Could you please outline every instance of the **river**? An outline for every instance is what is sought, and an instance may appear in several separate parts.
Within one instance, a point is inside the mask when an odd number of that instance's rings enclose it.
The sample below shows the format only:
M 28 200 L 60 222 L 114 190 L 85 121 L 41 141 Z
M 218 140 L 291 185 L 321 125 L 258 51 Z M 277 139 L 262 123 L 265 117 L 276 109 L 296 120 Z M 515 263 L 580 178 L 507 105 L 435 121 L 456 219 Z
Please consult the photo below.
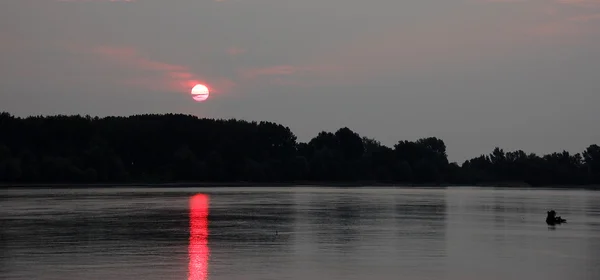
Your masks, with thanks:
M 35 189 L 7 189 L 0 191 L 0 279 L 11 280 L 23 279 L 174 280 L 284 280 L 330 279 L 334 280 L 425 279 L 481 280 L 492 279 L 600 279 L 600 192 L 583 190 L 507 189 L 465 187 L 443 188 L 413 188 L 238 187 L 232 188 L 161 188 Z M 569 223 L 551 227 L 545 224 L 545 213 L 551 209 L 555 210 Z

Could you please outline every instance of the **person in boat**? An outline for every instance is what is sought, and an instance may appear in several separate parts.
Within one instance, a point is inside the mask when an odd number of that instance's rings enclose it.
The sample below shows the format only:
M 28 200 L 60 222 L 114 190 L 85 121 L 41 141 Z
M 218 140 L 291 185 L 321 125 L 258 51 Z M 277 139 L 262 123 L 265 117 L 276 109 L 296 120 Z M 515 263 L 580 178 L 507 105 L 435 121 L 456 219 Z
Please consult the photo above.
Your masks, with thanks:
M 567 221 L 565 220 L 567 219 L 563 219 L 559 216 L 556 216 L 556 212 L 553 210 L 549 211 L 547 211 L 547 214 L 546 223 L 550 225 L 559 224 Z

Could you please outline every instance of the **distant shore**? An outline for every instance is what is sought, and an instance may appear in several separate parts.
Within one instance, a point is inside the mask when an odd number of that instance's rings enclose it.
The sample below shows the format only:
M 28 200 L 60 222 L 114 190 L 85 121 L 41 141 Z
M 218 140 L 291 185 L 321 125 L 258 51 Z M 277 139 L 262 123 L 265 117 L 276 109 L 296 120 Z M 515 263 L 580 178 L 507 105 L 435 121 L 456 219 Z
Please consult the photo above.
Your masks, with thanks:
M 98 188 L 167 188 L 171 187 L 182 188 L 239 187 L 304 187 L 308 186 L 323 187 L 374 187 L 423 188 L 442 188 L 465 187 L 484 187 L 507 188 L 532 189 L 585 189 L 596 190 L 600 189 L 600 185 L 576 185 L 572 186 L 564 185 L 550 185 L 534 186 L 526 183 L 512 182 L 505 182 L 478 184 L 444 184 L 442 183 L 414 184 L 383 182 L 370 182 L 366 181 L 346 182 L 298 181 L 296 182 L 193 182 L 157 182 L 153 183 L 143 182 L 131 183 L 133 182 L 121 183 L 117 182 L 111 183 L 0 183 L 0 188 L 18 188 L 41 189 L 50 188 L 73 189 Z
M 457 184 L 467 185 L 526 188 L 541 187 L 564 188 L 568 186 L 600 185 L 600 146 L 592 143 L 575 154 L 565 151 L 539 155 L 521 150 L 506 151 L 495 146 L 492 152 L 454 163 L 448 157 L 449 148 L 443 140 L 432 135 L 412 140 L 400 139 L 391 146 L 386 146 L 376 139 L 361 135 L 345 126 L 333 131 L 321 131 L 314 137 L 302 143 L 289 127 L 274 122 L 231 119 L 210 119 L 189 115 L 171 113 L 97 117 L 74 115 L 33 116 L 24 118 L 13 116 L 7 112 L 0 112 L 0 120 L 3 136 L 0 140 L 0 186 L 25 187 L 113 187 L 119 185 L 127 187 L 177 187 L 210 186 L 223 187 L 317 185 L 333 187 L 363 187 L 367 186 L 410 187 L 451 187 Z M 437 182 L 433 184 L 420 184 L 420 182 Z M 66 184 L 62 182 L 86 182 Z

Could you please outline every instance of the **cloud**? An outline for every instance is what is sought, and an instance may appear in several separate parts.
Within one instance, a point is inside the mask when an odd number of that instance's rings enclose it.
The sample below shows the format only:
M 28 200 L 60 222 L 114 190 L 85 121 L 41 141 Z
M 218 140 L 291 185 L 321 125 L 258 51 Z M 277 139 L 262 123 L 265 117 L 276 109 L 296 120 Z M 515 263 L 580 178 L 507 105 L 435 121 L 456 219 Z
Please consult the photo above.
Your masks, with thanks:
M 467 2 L 479 4 L 485 4 L 489 3 L 498 4 L 510 4 L 523 3 L 527 3 L 531 1 L 532 0 L 468 0 Z
M 240 78 L 248 82 L 268 83 L 272 84 L 281 85 L 308 86 L 314 86 L 318 81 L 320 79 L 326 83 L 328 82 L 332 82 L 335 77 L 339 78 L 345 70 L 339 66 L 331 64 L 323 64 L 313 63 L 315 64 L 297 65 L 279 65 L 250 68 L 242 68 L 238 69 L 238 74 Z
M 599 7 L 600 5 L 600 0 L 556 0 L 557 3 L 562 4 L 574 5 L 578 6 L 587 7 Z
M 558 15 L 559 11 L 555 6 L 546 6 L 541 9 L 542 13 L 548 16 L 554 16 Z
M 65 2 L 78 3 L 97 2 L 136 2 L 136 0 L 54 0 L 57 2 Z
M 0 51 L 17 50 L 19 49 L 19 47 L 22 43 L 20 39 L 15 37 L 8 34 L 0 34 Z
M 326 84 L 333 82 L 336 77 L 340 77 L 343 69 L 337 66 L 324 64 L 300 65 L 285 64 L 260 67 L 234 67 L 233 77 L 206 76 L 202 79 L 187 66 L 163 62 L 158 60 L 148 58 L 141 50 L 131 47 L 105 45 L 93 47 L 84 47 L 71 45 L 70 49 L 101 59 L 101 64 L 117 67 L 119 73 L 125 73 L 121 78 L 118 74 L 112 73 L 120 79 L 118 83 L 149 90 L 186 93 L 197 83 L 205 84 L 210 88 L 211 92 L 220 95 L 227 95 L 233 92 L 240 85 L 247 87 L 253 85 L 312 86 L 321 82 Z M 227 53 L 231 55 L 238 55 L 246 51 L 238 47 L 227 49 Z
M 300 71 L 296 67 L 289 65 L 279 65 L 277 66 L 272 66 L 261 68 L 255 68 L 245 69 L 240 71 L 242 76 L 247 79 L 253 79 L 262 76 L 274 76 L 291 75 Z
M 122 81 L 127 85 L 143 88 L 150 90 L 161 90 L 171 92 L 188 93 L 191 88 L 198 83 L 205 84 L 210 88 L 212 94 L 228 94 L 237 84 L 230 79 L 225 77 L 208 77 L 204 79 L 200 79 L 190 68 L 180 65 L 161 62 L 147 58 L 142 52 L 137 49 L 130 47 L 99 46 L 92 49 L 88 52 L 96 55 L 113 64 L 118 65 L 122 68 L 132 69 L 133 77 L 127 77 Z
M 594 14 L 575 16 L 570 18 L 571 21 L 580 22 L 588 22 L 598 20 L 600 20 L 600 13 L 596 13 L 598 14 Z
M 536 35 L 548 36 L 565 35 L 579 35 L 581 36 L 588 35 L 595 33 L 599 29 L 583 25 L 584 23 L 588 23 L 593 21 L 600 20 L 600 0 L 555 0 L 558 6 L 552 8 L 551 13 L 545 13 L 554 16 L 561 12 L 561 16 L 556 18 L 551 22 L 545 23 L 534 28 L 533 30 Z
M 520 3 L 527 2 L 530 0 L 481 0 L 482 2 L 495 3 Z
M 143 57 L 141 53 L 137 50 L 133 48 L 129 47 L 98 46 L 100 47 L 93 48 L 92 52 L 103 56 L 110 59 L 115 59 L 121 63 L 137 65 L 136 66 L 145 70 L 172 72 L 178 73 L 181 71 L 186 71 L 186 68 L 182 66 L 164 63 L 147 59 Z
M 569 22 L 561 21 L 555 21 L 538 25 L 528 29 L 529 34 L 539 37 L 569 36 L 582 35 L 584 31 L 573 24 Z M 577 41 L 561 41 L 564 43 L 570 42 L 573 43 Z
M 121 82 L 125 84 L 152 90 L 162 90 L 172 92 L 186 92 L 196 83 L 202 82 L 197 79 L 195 74 L 191 72 L 189 68 L 181 65 L 171 64 L 158 61 L 147 58 L 141 51 L 132 47 L 106 46 L 107 45 L 88 48 L 76 46 L 70 46 L 70 50 L 76 50 L 83 53 L 101 58 L 105 62 L 116 66 L 120 69 L 128 69 L 134 71 L 128 71 Z
M 246 53 L 246 50 L 242 48 L 236 47 L 231 47 L 226 50 L 226 53 L 232 56 L 237 56 Z

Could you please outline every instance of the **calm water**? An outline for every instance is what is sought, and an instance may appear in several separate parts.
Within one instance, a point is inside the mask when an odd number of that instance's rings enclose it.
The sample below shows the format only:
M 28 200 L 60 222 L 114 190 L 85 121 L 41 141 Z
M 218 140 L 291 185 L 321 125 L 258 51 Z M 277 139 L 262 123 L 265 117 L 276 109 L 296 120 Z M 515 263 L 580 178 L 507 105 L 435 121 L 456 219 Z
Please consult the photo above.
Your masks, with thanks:
M 600 192 L 589 191 L 488 189 L 468 188 L 438 189 L 236 188 L 208 189 L 162 189 L 140 190 L 131 189 L 43 190 L 4 190 L 0 192 L 0 279 L 81 279 L 122 280 L 183 279 L 195 280 L 308 279 L 545 279 L 600 279 Z M 568 220 L 568 224 L 550 228 L 544 222 L 546 211 L 551 207 Z

